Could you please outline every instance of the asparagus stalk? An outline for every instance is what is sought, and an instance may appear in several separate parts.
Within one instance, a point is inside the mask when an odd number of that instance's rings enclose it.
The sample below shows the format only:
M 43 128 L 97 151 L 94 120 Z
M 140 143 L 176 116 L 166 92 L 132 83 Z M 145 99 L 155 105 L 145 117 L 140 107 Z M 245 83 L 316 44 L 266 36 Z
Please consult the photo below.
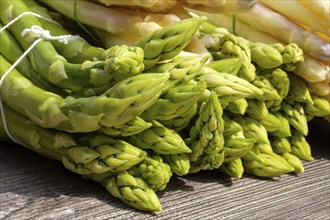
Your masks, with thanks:
M 80 64 L 69 63 L 64 57 L 57 53 L 51 42 L 43 40 L 36 45 L 29 54 L 32 64 L 36 71 L 47 81 L 65 90 L 66 89 L 75 93 L 80 93 L 87 89 L 94 89 L 103 87 L 108 84 L 112 77 L 103 70 L 103 61 L 91 61 L 87 60 Z M 28 49 L 36 39 L 35 33 L 29 33 L 25 36 L 21 36 L 24 30 L 33 28 L 36 25 L 42 27 L 42 26 L 38 19 L 32 15 L 25 15 L 24 19 L 20 19 L 9 27 L 10 30 L 13 34 L 24 50 L 29 50 Z M 23 13 L 30 11 L 23 1 L 20 0 L 16 1 L 7 1 L 7 0 L 0 3 L 2 13 L 1 20 L 2 24 L 6 24 L 16 17 Z
M 177 56 L 168 62 L 162 63 L 160 63 L 156 65 L 152 68 L 146 72 L 157 73 L 170 72 L 170 77 L 166 84 L 166 88 L 165 88 L 163 93 L 165 93 L 176 86 L 190 81 L 195 78 L 195 77 L 206 62 L 207 61 L 207 57 L 195 56 Z
M 129 136 L 140 133 L 141 132 L 151 127 L 152 124 L 149 122 L 144 121 L 141 117 L 138 116 L 125 123 L 117 126 L 110 127 L 102 126 L 99 130 L 99 132 L 103 133 L 110 136 Z
M 114 172 L 126 170 L 137 164 L 146 157 L 146 152 L 119 139 L 115 139 L 99 134 L 83 134 L 81 138 L 77 135 L 70 134 L 52 129 L 46 129 L 32 123 L 30 120 L 11 109 L 7 107 L 3 109 L 5 114 L 5 119 L 1 117 L 1 121 L 6 122 L 10 134 L 21 143 L 35 151 L 62 162 L 66 168 L 76 173 L 81 174 L 102 173 L 109 172 Z M 4 127 L 3 123 L 0 124 Z
M 129 121 L 137 116 L 152 105 L 156 101 L 160 94 L 165 81 L 169 78 L 167 74 L 148 74 L 138 75 L 118 83 L 103 96 L 76 99 L 72 97 L 68 97 L 64 99 L 57 95 L 43 90 L 33 84 L 14 69 L 5 77 L 1 88 L 3 102 L 27 117 L 40 126 L 50 128 L 55 128 L 61 130 L 72 132 L 88 132 L 97 130 L 102 126 L 108 127 L 121 125 Z M 0 57 L 0 75 L 2 78 L 4 74 L 11 66 L 1 55 Z
M 12 64 L 14 64 L 18 59 L 22 57 L 24 52 L 16 40 L 11 34 L 8 30 L 5 29 L 1 31 L 0 36 L 1 47 L 0 48 L 0 54 L 5 58 Z M 30 79 L 33 83 L 34 84 L 44 89 L 64 96 L 66 93 L 56 87 L 45 80 L 38 74 L 36 73 L 31 64 L 30 60 L 26 57 L 25 57 L 17 64 L 16 69 L 22 73 L 26 78 Z M 4 27 L 3 26 L 0 22 L 0 28 Z
M 234 100 L 244 98 L 254 98 L 263 94 L 263 91 L 258 88 L 247 81 L 239 77 L 230 74 L 220 73 L 208 67 L 202 67 L 201 74 L 198 78 L 199 81 L 206 83 L 208 89 L 214 91 L 221 100 L 233 101 Z
M 190 110 L 203 94 L 205 89 L 206 89 L 206 85 L 202 83 L 198 83 L 196 84 L 185 84 L 179 85 L 173 88 L 163 95 L 149 108 L 144 111 L 141 115 L 142 118 L 148 121 L 153 120 L 170 120 L 180 116 Z

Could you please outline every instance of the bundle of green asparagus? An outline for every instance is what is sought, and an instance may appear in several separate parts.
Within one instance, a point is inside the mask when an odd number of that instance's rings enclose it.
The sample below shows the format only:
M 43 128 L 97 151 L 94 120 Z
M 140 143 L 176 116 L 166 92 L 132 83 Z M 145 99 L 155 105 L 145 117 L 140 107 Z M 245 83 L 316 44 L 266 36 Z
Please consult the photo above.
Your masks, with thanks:
M 0 28 L 13 21 L 7 28 L 1 28 L 0 66 L 1 86 L 1 107 L 0 140 L 16 142 L 49 158 L 59 161 L 66 169 L 102 184 L 110 194 L 136 209 L 150 211 L 161 211 L 162 206 L 156 192 L 166 189 L 166 185 L 174 175 L 183 176 L 208 170 L 220 171 L 234 178 L 242 178 L 244 173 L 261 177 L 273 178 L 287 173 L 304 171 L 303 162 L 313 160 L 311 147 L 306 140 L 308 133 L 308 122 L 315 117 L 322 117 L 330 114 L 330 105 L 326 98 L 311 93 L 305 81 L 292 73 L 299 64 L 304 63 L 304 51 L 296 44 L 268 44 L 251 41 L 208 23 L 205 17 L 189 17 L 151 30 L 147 35 L 128 40 L 118 32 L 123 26 L 108 27 L 117 40 L 122 37 L 123 44 L 114 43 L 110 47 L 103 39 L 109 35 L 103 35 L 90 24 L 90 28 L 104 44 L 97 46 L 94 41 L 84 34 L 79 25 L 66 17 L 65 23 L 57 17 L 72 7 L 73 1 L 55 1 L 41 0 L 42 4 L 33 0 L 0 0 Z M 83 37 L 72 37 L 65 43 L 54 40 L 42 39 L 25 58 L 24 53 L 40 36 L 32 30 L 36 25 L 53 36 L 75 35 L 78 29 Z M 80 5 L 108 9 L 92 2 L 79 0 Z M 112 13 L 118 13 L 118 18 L 125 15 L 125 9 L 112 8 Z M 129 31 L 141 21 L 133 19 Z M 204 49 L 199 54 L 191 48 L 196 46 Z M 19 63 L 12 71 L 8 72 L 19 58 Z M 25 18 L 15 19 L 23 14 Z

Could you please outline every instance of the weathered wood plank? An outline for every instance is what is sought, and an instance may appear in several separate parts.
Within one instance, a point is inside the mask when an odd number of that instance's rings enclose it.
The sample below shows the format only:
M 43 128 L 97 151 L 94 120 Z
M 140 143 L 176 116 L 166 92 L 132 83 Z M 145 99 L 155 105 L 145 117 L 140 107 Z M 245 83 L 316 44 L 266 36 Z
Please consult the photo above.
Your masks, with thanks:
M 234 180 L 216 171 L 210 171 L 189 175 L 185 177 L 174 177 L 168 185 L 165 191 L 158 193 L 165 211 L 153 214 L 136 211 L 114 198 L 99 184 L 89 180 L 85 180 L 80 177 L 64 169 L 60 163 L 44 158 L 33 152 L 18 145 L 0 142 L 0 218 L 7 219 L 250 219 L 323 219 L 330 219 L 330 126 L 322 121 L 316 121 L 311 124 L 309 140 L 313 150 L 314 162 L 305 162 L 305 173 L 297 175 L 287 175 L 275 180 L 269 180 L 256 178 L 246 175 L 240 180 Z

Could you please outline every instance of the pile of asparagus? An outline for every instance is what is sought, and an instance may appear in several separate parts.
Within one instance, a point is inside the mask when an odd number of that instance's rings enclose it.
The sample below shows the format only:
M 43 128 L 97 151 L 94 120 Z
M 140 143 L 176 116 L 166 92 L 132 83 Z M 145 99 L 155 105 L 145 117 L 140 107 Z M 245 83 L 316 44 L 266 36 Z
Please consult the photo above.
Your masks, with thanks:
M 302 162 L 313 160 L 310 147 L 305 138 L 308 133 L 308 121 L 315 117 L 320 117 L 330 114 L 329 102 L 325 98 L 311 94 L 303 80 L 292 73 L 296 66 L 304 61 L 303 51 L 295 44 L 267 44 L 249 41 L 208 23 L 205 17 L 195 17 L 179 21 L 151 32 L 131 45 L 117 45 L 110 47 L 95 47 L 82 38 L 72 38 L 65 44 L 55 41 L 42 40 L 8 75 L 4 74 L 38 37 L 32 32 L 22 35 L 25 30 L 37 25 L 48 31 L 54 36 L 71 34 L 71 32 L 56 23 L 29 14 L 18 20 L 7 29 L 1 31 L 0 64 L 2 113 L 0 130 L 1 140 L 14 141 L 50 158 L 60 161 L 65 167 L 73 172 L 101 183 L 115 197 L 139 210 L 160 211 L 162 207 L 156 193 L 165 188 L 173 175 L 181 176 L 206 170 L 217 170 L 236 178 L 241 178 L 244 172 L 261 177 L 276 177 L 286 173 L 305 171 Z M 0 0 L 1 28 L 24 12 L 35 12 L 49 19 L 53 19 L 46 9 L 33 0 Z M 204 56 L 185 52 L 185 47 L 198 37 L 212 56 Z

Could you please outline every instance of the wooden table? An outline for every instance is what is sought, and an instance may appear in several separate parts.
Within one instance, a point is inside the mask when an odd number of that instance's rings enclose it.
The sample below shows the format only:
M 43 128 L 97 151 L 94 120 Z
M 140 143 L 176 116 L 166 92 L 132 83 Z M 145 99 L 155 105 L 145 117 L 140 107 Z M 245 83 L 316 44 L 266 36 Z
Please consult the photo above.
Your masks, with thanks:
M 290 219 L 323 220 L 330 219 L 330 124 L 320 119 L 310 122 L 310 133 L 308 139 L 311 145 L 315 160 L 311 162 L 305 162 L 305 173 L 297 175 L 289 174 L 274 180 L 256 178 L 246 175 L 240 180 L 235 180 L 217 171 L 207 171 L 181 177 L 173 177 L 164 192 L 158 192 L 164 211 L 156 213 L 147 213 L 134 210 L 109 194 L 102 185 L 90 180 L 84 180 L 79 176 L 64 169 L 60 163 L 45 158 L 33 152 L 18 145 L 0 142 L 0 177 L 1 181 L 0 190 L 0 219 L 126 219 L 236 219 L 275 219 L 282 220 Z

